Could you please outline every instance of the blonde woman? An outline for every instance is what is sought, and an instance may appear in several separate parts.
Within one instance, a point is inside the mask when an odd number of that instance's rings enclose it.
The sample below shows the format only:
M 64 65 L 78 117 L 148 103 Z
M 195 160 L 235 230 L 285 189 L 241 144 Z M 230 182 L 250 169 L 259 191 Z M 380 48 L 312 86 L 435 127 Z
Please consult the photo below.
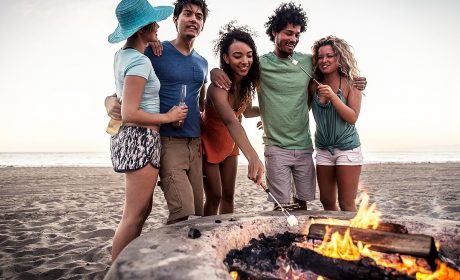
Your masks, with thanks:
M 309 100 L 316 123 L 315 143 L 316 149 L 316 166 L 317 178 L 320 191 L 320 200 L 325 210 L 338 210 L 336 202 L 338 198 L 340 210 L 345 211 L 357 211 L 355 201 L 363 160 L 360 140 L 355 125 L 360 113 L 362 94 L 360 90 L 353 86 L 353 79 L 359 76 L 357 64 L 350 47 L 345 40 L 332 36 L 328 36 L 315 42 L 312 48 L 314 72 L 320 84 L 310 82 L 309 91 Z
M 125 200 L 123 214 L 113 239 L 112 256 L 113 262 L 125 246 L 140 234 L 144 223 L 150 213 L 152 206 L 152 196 L 159 172 L 161 145 L 159 132 L 160 124 L 186 119 L 187 113 L 187 106 L 175 107 L 165 114 L 160 114 L 159 90 L 160 84 L 150 61 L 143 53 L 148 42 L 157 40 L 158 22 L 165 19 L 171 15 L 174 7 L 153 7 L 145 0 L 122 0 L 116 8 L 116 15 L 119 23 L 116 29 L 108 38 L 110 43 L 116 43 L 127 40 L 123 47 L 115 54 L 114 67 L 117 99 L 122 100 L 121 112 L 123 124 L 119 132 L 111 137 L 111 151 L 112 163 L 115 171 L 125 173 Z

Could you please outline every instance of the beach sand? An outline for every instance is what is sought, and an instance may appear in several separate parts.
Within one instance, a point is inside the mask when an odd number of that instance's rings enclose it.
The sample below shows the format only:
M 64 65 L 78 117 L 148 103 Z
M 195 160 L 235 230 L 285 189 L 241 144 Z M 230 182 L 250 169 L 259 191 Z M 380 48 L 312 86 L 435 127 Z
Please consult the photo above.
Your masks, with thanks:
M 2 167 L 0 173 L 0 279 L 102 279 L 110 267 L 111 239 L 121 216 L 124 196 L 123 175 L 114 173 L 111 168 L 97 167 Z M 377 208 L 384 213 L 417 217 L 428 217 L 458 221 L 460 227 L 460 163 L 416 163 L 411 164 L 374 164 L 364 165 L 361 177 L 361 190 L 366 189 L 372 202 L 377 202 Z M 240 166 L 238 173 L 235 206 L 235 213 L 253 213 L 270 210 L 274 206 L 266 200 L 266 195 L 246 178 L 246 166 Z M 146 222 L 143 233 L 162 226 L 166 221 L 167 209 L 161 190 L 157 187 L 154 193 L 152 213 Z M 309 202 L 309 209 L 314 210 L 322 209 L 320 201 Z M 460 228 L 458 232 L 456 242 L 460 245 Z

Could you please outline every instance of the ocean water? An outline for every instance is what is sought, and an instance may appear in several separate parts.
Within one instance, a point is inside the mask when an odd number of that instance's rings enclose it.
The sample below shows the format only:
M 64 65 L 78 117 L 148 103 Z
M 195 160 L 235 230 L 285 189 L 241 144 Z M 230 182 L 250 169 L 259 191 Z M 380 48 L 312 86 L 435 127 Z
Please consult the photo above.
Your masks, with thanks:
M 30 167 L 53 166 L 71 166 L 94 167 L 111 167 L 110 153 L 0 153 L 0 167 L 14 166 L 17 167 Z M 364 152 L 364 163 L 414 163 L 429 162 L 433 163 L 452 162 L 460 162 L 460 152 Z M 240 155 L 239 164 L 247 164 L 245 157 Z M 264 155 L 260 155 L 262 160 Z

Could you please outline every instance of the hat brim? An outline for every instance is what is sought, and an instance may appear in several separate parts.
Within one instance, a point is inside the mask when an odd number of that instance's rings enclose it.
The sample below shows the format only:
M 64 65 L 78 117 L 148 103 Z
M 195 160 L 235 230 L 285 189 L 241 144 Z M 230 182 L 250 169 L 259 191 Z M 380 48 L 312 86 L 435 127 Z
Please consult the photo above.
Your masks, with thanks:
M 158 6 L 154 7 L 143 16 L 143 17 L 136 19 L 136 24 L 132 28 L 128 29 L 124 29 L 118 24 L 117 28 L 108 37 L 109 43 L 118 43 L 125 40 L 131 36 L 143 27 L 149 24 L 154 22 L 158 22 L 166 19 L 174 12 L 174 8 L 170 6 Z

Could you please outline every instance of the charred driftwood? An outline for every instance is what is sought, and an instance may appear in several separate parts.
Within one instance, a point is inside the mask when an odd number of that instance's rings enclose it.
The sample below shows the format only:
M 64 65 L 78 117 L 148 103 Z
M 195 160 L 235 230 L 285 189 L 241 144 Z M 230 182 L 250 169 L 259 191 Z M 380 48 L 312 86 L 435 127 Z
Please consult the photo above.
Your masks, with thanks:
M 324 276 L 330 279 L 350 280 L 355 279 L 396 279 L 400 280 L 415 279 L 415 277 L 407 275 L 391 268 L 383 268 L 377 265 L 374 260 L 368 258 L 364 258 L 358 261 L 348 261 L 341 259 L 335 259 L 323 256 L 310 249 L 293 246 L 288 250 L 288 257 L 303 269 L 311 271 L 318 275 Z
M 309 218 L 301 232 L 302 234 L 307 235 L 308 233 L 308 227 L 312 224 L 326 224 L 344 226 L 350 226 L 350 219 L 333 218 L 333 219 L 327 217 L 317 216 L 313 216 Z M 403 225 L 392 223 L 384 222 L 380 222 L 376 230 L 387 232 L 391 232 L 398 233 L 407 234 L 408 232 L 407 228 Z M 314 220 L 314 223 L 311 221 Z
M 376 230 L 368 229 L 350 228 L 345 226 L 341 226 L 320 224 L 312 224 L 309 229 L 309 232 L 307 238 L 323 240 L 326 233 L 326 226 L 330 227 L 331 229 L 330 233 L 338 232 L 343 235 L 347 229 L 350 229 L 350 235 L 354 242 L 360 241 L 364 244 L 369 244 L 371 250 L 387 253 L 398 253 L 403 255 L 407 255 L 424 258 L 431 264 L 434 264 L 434 260 L 438 255 L 434 240 L 431 236 L 419 234 L 404 234 L 380 231 Z

